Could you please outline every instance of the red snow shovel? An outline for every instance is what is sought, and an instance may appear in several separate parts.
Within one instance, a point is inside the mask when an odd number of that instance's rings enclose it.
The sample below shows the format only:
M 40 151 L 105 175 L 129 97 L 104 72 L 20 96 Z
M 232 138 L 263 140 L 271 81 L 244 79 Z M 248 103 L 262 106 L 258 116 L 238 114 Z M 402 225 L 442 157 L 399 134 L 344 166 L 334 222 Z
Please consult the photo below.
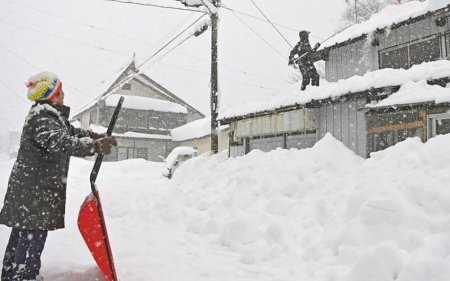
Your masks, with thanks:
M 95 162 L 93 169 L 90 176 L 91 187 L 92 193 L 88 196 L 87 196 L 80 209 L 78 220 L 78 227 L 82 236 L 86 243 L 98 266 L 105 276 L 108 281 L 118 281 L 107 231 L 101 203 L 98 190 L 95 182 L 101 165 L 103 160 L 103 155 L 98 155 Z M 121 97 L 116 107 L 107 130 L 107 135 L 111 136 L 114 127 L 124 99 L 125 98 Z

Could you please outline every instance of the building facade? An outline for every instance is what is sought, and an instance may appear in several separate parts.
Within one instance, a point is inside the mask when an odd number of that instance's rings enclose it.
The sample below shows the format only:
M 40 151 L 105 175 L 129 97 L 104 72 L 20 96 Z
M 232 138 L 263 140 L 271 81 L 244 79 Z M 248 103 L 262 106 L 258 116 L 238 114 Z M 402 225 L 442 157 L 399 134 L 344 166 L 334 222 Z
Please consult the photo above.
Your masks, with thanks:
M 105 131 L 108 125 L 120 96 L 124 96 L 125 99 L 114 130 L 114 135 L 118 142 L 118 146 L 114 148 L 111 155 L 105 157 L 105 161 L 113 161 L 137 158 L 141 158 L 153 161 L 162 161 L 176 145 L 170 135 L 170 130 L 198 119 L 204 118 L 203 114 L 141 72 L 125 83 L 121 81 L 137 72 L 133 61 L 99 99 L 85 107 L 80 111 L 74 114 L 71 120 L 77 122 L 84 128 L 90 128 L 96 131 Z
M 361 157 L 369 157 L 371 153 L 384 149 L 409 137 L 418 137 L 425 141 L 437 134 L 450 133 L 450 108 L 448 103 L 435 103 L 432 99 L 421 102 L 408 102 L 391 106 L 375 106 L 381 101 L 398 92 L 407 77 L 412 81 L 427 80 L 429 85 L 439 85 L 445 87 L 450 81 L 450 63 L 443 74 L 435 73 L 431 74 L 434 62 L 450 59 L 450 5 L 435 10 L 411 17 L 406 20 L 376 29 L 361 35 L 344 39 L 319 51 L 317 57 L 325 60 L 326 70 L 326 78 L 331 84 L 318 87 L 314 92 L 321 97 L 311 99 L 306 102 L 296 102 L 270 109 L 223 117 L 220 124 L 230 124 L 230 156 L 241 156 L 254 149 L 269 151 L 276 148 L 310 148 L 326 134 L 330 133 Z M 377 75 L 386 75 L 388 69 L 398 70 L 398 85 L 393 79 L 377 79 Z M 350 87 L 359 89 L 342 92 L 342 84 L 364 84 L 365 88 Z M 330 92 L 329 97 L 324 98 L 320 88 Z M 335 92 L 330 91 L 334 86 Z M 337 34 L 342 38 L 343 34 Z

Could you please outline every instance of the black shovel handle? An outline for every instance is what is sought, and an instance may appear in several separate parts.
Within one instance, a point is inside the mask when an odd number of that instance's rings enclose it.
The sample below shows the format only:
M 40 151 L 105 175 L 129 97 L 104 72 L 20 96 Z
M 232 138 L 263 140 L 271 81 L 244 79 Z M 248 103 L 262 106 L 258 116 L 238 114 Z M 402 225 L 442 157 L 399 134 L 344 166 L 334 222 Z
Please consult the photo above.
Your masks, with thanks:
M 91 187 L 93 194 L 96 194 L 96 189 L 95 184 L 104 156 L 105 155 L 98 154 L 93 168 L 90 177 Z M 120 98 L 113 114 L 108 127 L 107 132 L 107 136 L 111 136 L 117 120 L 120 111 L 124 100 L 124 97 L 120 97 Z

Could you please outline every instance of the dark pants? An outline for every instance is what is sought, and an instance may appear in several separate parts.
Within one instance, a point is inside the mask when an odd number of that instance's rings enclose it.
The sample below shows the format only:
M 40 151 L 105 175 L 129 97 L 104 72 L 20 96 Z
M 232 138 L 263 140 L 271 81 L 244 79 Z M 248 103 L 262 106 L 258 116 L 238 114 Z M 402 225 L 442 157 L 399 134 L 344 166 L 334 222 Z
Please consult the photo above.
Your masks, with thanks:
M 302 84 L 301 89 L 302 91 L 306 89 L 307 85 L 311 84 L 314 86 L 319 86 L 319 83 L 320 77 L 313 63 L 311 62 L 306 62 L 299 64 L 299 68 L 302 75 Z
M 47 236 L 47 231 L 43 230 L 20 230 L 13 228 L 10 237 L 5 253 L 2 270 L 1 281 L 11 281 L 36 280 L 41 266 L 41 254 L 43 250 Z

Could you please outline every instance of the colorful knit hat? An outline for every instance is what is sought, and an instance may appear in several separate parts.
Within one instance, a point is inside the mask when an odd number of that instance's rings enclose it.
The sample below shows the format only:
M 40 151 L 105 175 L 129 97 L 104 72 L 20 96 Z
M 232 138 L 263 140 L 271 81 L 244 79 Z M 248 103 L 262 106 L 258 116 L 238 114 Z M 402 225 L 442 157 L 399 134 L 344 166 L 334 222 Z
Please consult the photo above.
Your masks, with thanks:
M 27 96 L 29 100 L 34 101 L 44 101 L 51 100 L 58 94 L 62 87 L 62 83 L 56 75 L 50 72 L 42 72 L 38 74 L 29 78 L 28 83 L 25 84 L 28 88 L 28 92 Z

